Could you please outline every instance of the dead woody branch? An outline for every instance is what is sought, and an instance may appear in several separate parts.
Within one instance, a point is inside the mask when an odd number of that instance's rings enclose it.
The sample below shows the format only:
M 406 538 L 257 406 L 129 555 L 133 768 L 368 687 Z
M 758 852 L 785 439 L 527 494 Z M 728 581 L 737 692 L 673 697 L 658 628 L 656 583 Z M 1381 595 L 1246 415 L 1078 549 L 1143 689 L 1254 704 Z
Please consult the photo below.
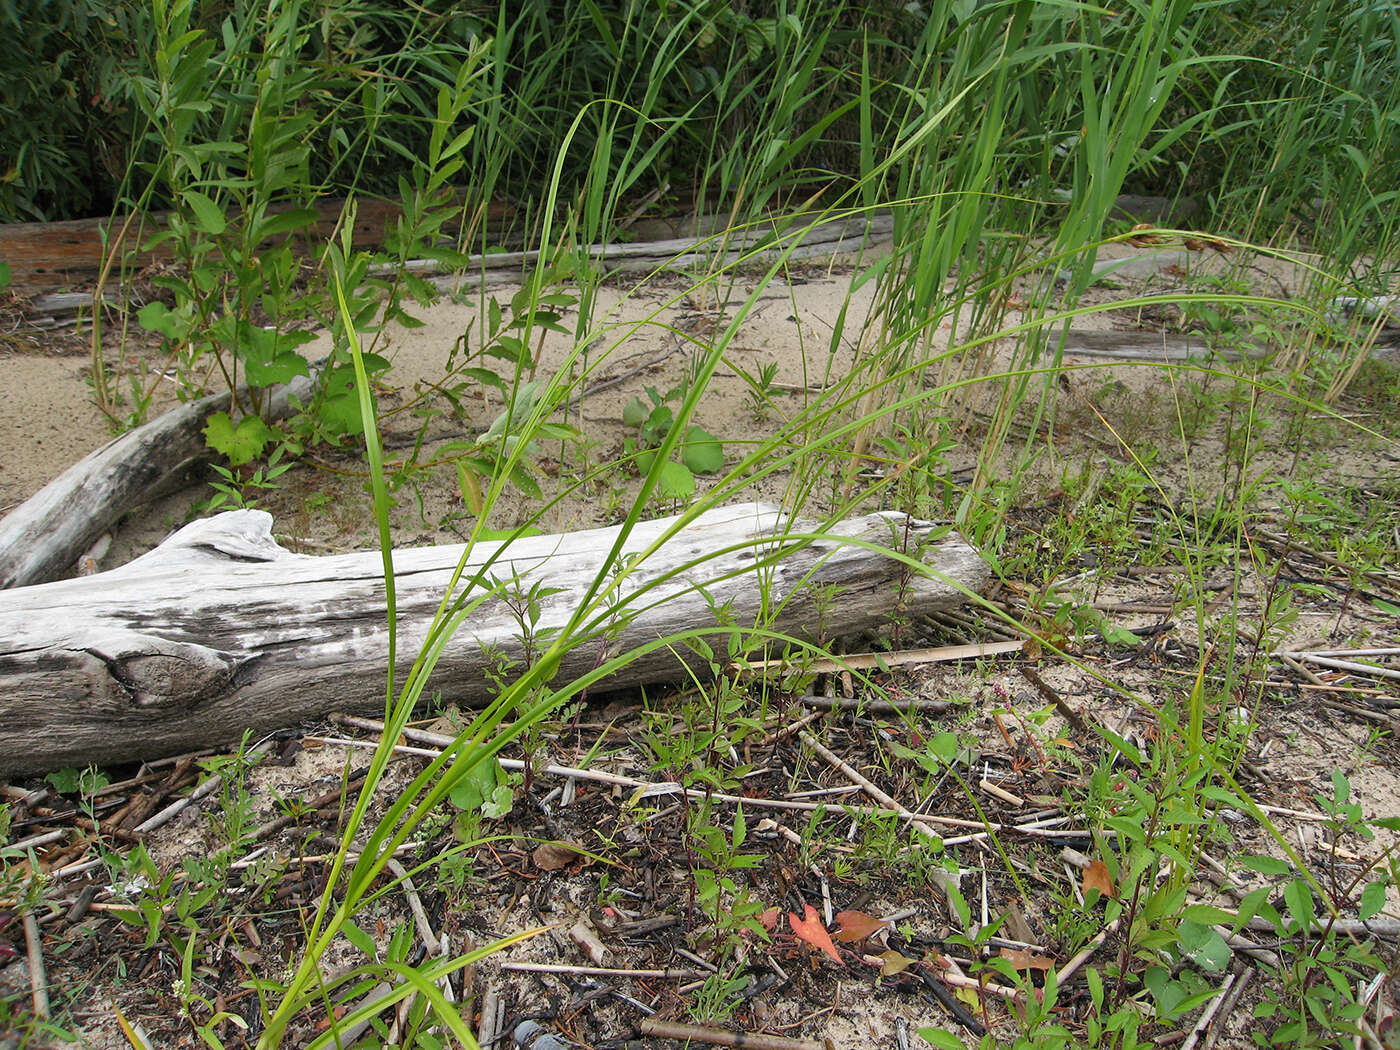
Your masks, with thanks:
M 381 714 L 389 639 L 381 555 L 376 551 L 330 557 L 292 554 L 272 539 L 270 515 L 239 510 L 188 525 L 150 553 L 119 569 L 93 576 L 0 592 L 0 776 L 178 753 L 323 717 L 332 710 Z M 833 637 L 876 629 L 894 609 L 911 616 L 958 604 L 985 585 L 990 571 L 976 550 L 954 533 L 898 515 L 867 515 L 823 529 L 788 521 L 771 505 L 748 504 L 710 511 L 684 524 L 675 518 L 637 524 L 613 561 L 618 527 L 464 546 L 460 544 L 395 551 L 399 681 L 403 682 L 465 555 L 456 593 L 469 601 L 484 595 L 447 644 L 425 694 L 466 706 L 487 703 L 498 690 L 488 672 L 506 663 L 518 671 L 564 628 L 606 566 L 629 567 L 608 581 L 585 640 L 563 653 L 553 682 L 570 683 L 618 653 L 637 655 L 605 684 L 614 687 L 685 678 L 685 665 L 704 671 L 705 659 L 681 645 L 657 644 L 677 632 L 716 625 L 719 610 L 735 626 L 757 624 L 801 638 Z M 536 602 L 540 615 L 525 633 L 519 605 Z M 924 573 L 885 553 L 893 547 L 923 561 Z

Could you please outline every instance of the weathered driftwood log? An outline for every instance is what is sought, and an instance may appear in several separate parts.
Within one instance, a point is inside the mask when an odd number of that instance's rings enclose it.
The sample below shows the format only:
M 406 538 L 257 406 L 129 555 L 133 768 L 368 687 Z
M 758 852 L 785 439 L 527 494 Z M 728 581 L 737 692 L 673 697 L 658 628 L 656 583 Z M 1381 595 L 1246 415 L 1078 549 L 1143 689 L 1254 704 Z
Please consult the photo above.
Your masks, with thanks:
M 767 265 L 784 255 L 790 260 L 821 259 L 868 250 L 872 242 L 888 239 L 893 229 L 893 215 L 885 211 L 868 215 L 854 215 L 809 226 L 811 219 L 800 215 L 778 217 L 771 224 L 751 223 L 718 235 L 590 245 L 580 249 L 607 277 L 664 270 L 680 272 L 734 264 Z M 454 290 L 519 279 L 520 272 L 537 264 L 541 253 L 537 250 L 473 255 L 463 271 L 430 279 L 441 290 Z M 408 268 L 430 273 L 441 272 L 441 264 L 432 260 L 411 261 Z
M 1064 356 L 1091 356 L 1154 364 L 1187 362 L 1192 361 L 1204 362 L 1214 359 L 1239 360 L 1243 357 L 1260 358 L 1271 352 L 1268 348 L 1248 343 L 1243 348 L 1229 347 L 1212 348 L 1203 334 L 1130 331 L 1102 331 L 1071 328 L 1064 336 Z M 1043 337 L 1045 350 L 1053 353 L 1062 338 L 1059 329 L 1050 329 Z
M 378 551 L 320 558 L 287 552 L 270 537 L 270 515 L 239 510 L 189 524 L 152 552 L 120 568 L 93 576 L 0 592 L 0 775 L 173 754 L 323 717 L 330 711 L 382 713 L 388 656 L 385 590 Z M 565 656 L 553 681 L 565 684 L 592 670 L 606 654 L 633 652 L 677 631 L 713 624 L 719 608 L 740 628 L 765 619 L 771 628 L 801 636 L 836 636 L 875 628 L 897 607 L 912 616 L 955 605 L 985 585 L 990 571 L 976 550 L 955 534 L 902 516 L 871 515 L 842 522 L 808 545 L 773 506 L 747 504 L 708 512 L 677 531 L 675 518 L 639 524 L 612 562 L 616 528 L 478 544 L 469 554 L 461 588 L 474 576 L 507 581 L 506 600 L 541 585 L 535 636 L 546 641 L 567 621 L 598 574 L 653 548 L 628 574 L 609 579 L 611 612 L 600 612 L 594 633 Z M 505 599 L 495 595 L 473 611 L 449 642 L 428 687 L 448 701 L 477 706 L 496 694 L 487 670 L 524 657 L 522 627 Z M 399 550 L 394 555 L 399 631 L 399 682 L 416 656 L 465 548 L 455 545 Z M 684 678 L 682 664 L 701 664 L 684 646 L 662 646 L 643 653 L 606 683 L 614 687 Z M 851 539 L 909 552 L 928 567 L 924 574 Z
M 1236 346 L 1211 346 L 1204 334 L 1196 332 L 1180 333 L 1130 331 L 1095 331 L 1071 328 L 1065 336 L 1063 354 L 1068 357 L 1088 356 L 1151 364 L 1250 360 L 1265 358 L 1279 349 L 1251 342 Z M 1042 337 L 1046 352 L 1054 353 L 1060 339 L 1060 331 L 1052 330 Z M 1394 347 L 1394 340 L 1378 338 L 1372 350 L 1372 356 L 1380 356 Z M 1387 333 L 1377 333 L 1383 338 Z
M 32 293 L 71 285 L 75 276 L 95 275 L 103 266 L 110 241 L 120 238 L 125 230 L 129 264 L 139 267 L 172 257 L 168 242 L 153 248 L 138 247 L 154 233 L 167 227 L 171 212 L 157 212 L 147 215 L 145 225 L 126 216 L 37 223 L 0 223 L 0 255 L 12 268 L 13 287 Z M 357 247 L 382 245 L 389 225 L 402 215 L 402 207 L 392 202 L 363 197 L 357 200 L 353 231 Z M 318 215 L 313 234 L 318 244 L 334 236 L 342 223 L 346 200 L 337 198 L 314 205 Z M 507 205 L 495 203 L 486 209 L 483 222 L 493 237 L 498 239 L 514 217 L 514 209 Z M 293 205 L 273 205 L 271 213 L 289 210 Z
M 211 457 L 202 431 L 211 415 L 228 409 L 230 398 L 225 391 L 180 406 L 112 440 L 65 471 L 0 521 L 0 589 L 39 583 L 71 571 L 82 553 L 109 527 L 128 512 L 172 485 L 178 474 L 195 461 Z M 292 395 L 304 401 L 311 397 L 313 379 L 300 377 L 287 386 L 273 388 L 266 417 L 273 420 L 289 413 Z

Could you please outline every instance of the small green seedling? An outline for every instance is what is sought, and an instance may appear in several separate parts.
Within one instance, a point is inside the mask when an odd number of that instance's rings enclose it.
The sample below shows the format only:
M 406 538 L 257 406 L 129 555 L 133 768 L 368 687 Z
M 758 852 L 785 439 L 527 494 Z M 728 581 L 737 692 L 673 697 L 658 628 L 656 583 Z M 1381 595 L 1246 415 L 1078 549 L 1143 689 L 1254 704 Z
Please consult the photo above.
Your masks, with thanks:
M 683 389 L 676 386 L 663 395 L 656 388 L 649 386 L 644 389 L 650 404 L 635 396 L 624 409 L 623 420 L 627 426 L 637 428 L 637 436 L 624 439 L 624 451 L 634 457 L 638 470 L 644 474 L 650 471 L 657 450 L 664 442 L 675 423 L 675 413 L 669 402 L 683 396 Z M 723 467 L 723 451 L 721 442 L 698 425 L 691 424 L 687 429 L 684 440 L 679 444 L 680 462 L 667 464 L 663 469 L 660 486 L 661 494 L 667 498 L 684 499 L 694 494 L 694 474 L 714 474 Z

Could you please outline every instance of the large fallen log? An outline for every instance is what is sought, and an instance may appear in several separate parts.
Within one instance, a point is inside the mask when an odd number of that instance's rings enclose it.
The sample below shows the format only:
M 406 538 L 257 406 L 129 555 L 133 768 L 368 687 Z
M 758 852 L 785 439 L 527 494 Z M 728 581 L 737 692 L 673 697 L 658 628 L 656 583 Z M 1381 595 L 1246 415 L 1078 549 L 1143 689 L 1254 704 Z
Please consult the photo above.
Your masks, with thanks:
M 88 577 L 0 592 L 0 776 L 174 754 L 316 719 L 332 711 L 382 714 L 388 655 L 385 590 L 378 551 L 319 558 L 287 552 L 271 538 L 269 514 L 238 510 L 188 525 L 150 553 L 118 569 Z M 808 544 L 775 507 L 749 504 L 709 511 L 678 530 L 675 518 L 639 524 L 611 562 L 618 527 L 478 544 L 469 553 L 459 592 L 473 578 L 512 581 L 470 614 L 447 646 L 428 687 L 450 702 L 479 706 L 496 694 L 488 671 L 526 657 L 521 625 L 508 600 L 542 584 L 535 638 L 547 640 L 566 623 L 598 575 L 649 550 L 626 574 L 610 579 L 610 604 L 589 635 L 563 657 L 554 683 L 570 683 L 613 654 L 637 652 L 636 659 L 606 682 L 610 688 L 685 678 L 684 664 L 699 668 L 704 662 L 682 645 L 645 648 L 678 631 L 715 624 L 716 609 L 741 628 L 762 620 L 775 630 L 815 640 L 875 629 L 897 608 L 912 616 L 956 605 L 986 584 L 990 571 L 978 552 L 953 532 L 899 515 L 871 515 L 842 522 Z M 465 548 L 453 545 L 395 551 L 400 683 L 417 654 Z M 923 573 L 862 543 L 904 550 L 928 567 Z
M 178 486 L 184 469 L 211 456 L 203 430 L 212 414 L 229 409 L 230 395 L 226 392 L 186 403 L 114 439 L 76 463 L 0 521 L 0 590 L 40 583 L 72 571 L 82 553 L 122 516 L 169 488 Z M 298 377 L 289 384 L 270 389 L 265 418 L 272 420 L 288 415 L 297 400 L 308 401 L 313 391 L 313 377 Z
M 172 212 L 164 211 L 134 218 L 128 215 L 41 223 L 0 223 L 0 256 L 12 269 L 13 288 L 33 294 L 72 285 L 74 280 L 94 277 L 106 261 L 110 240 L 126 233 L 127 263 L 140 267 L 172 258 L 168 242 L 154 247 L 138 246 L 150 241 L 154 233 L 166 229 Z M 402 214 L 402 206 L 394 202 L 363 197 L 357 199 L 353 235 L 357 247 L 383 245 L 387 230 Z M 312 204 L 319 216 L 313 226 L 311 241 L 320 245 L 335 235 L 342 222 L 346 201 L 340 197 Z M 486 209 L 485 220 L 488 231 L 498 237 L 514 218 L 514 208 L 495 202 Z M 271 215 L 291 209 L 294 204 L 279 204 L 268 209 Z M 467 196 L 459 192 L 458 199 L 465 201 Z

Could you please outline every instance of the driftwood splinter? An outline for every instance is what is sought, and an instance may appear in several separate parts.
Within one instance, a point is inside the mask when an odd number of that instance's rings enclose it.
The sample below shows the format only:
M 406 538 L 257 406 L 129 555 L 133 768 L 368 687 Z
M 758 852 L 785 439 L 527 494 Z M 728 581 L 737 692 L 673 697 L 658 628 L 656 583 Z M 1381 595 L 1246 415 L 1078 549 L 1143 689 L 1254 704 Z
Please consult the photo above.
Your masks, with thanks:
M 152 758 L 236 740 L 246 729 L 259 733 L 323 717 L 330 711 L 382 713 L 388 652 L 385 590 L 379 551 L 317 558 L 288 552 L 272 539 L 269 514 L 237 510 L 191 524 L 128 566 L 88 577 L 0 592 L 0 777 L 66 766 Z M 590 634 L 563 656 L 554 683 L 569 683 L 612 656 L 653 646 L 605 683 L 611 687 L 680 679 L 702 659 L 681 646 L 654 646 L 657 640 L 681 630 L 713 624 L 720 608 L 740 628 L 764 619 L 771 629 L 806 638 L 831 637 L 877 628 L 895 608 L 914 616 L 959 604 L 986 584 L 990 571 L 975 549 L 946 529 L 900 516 L 875 514 L 842 522 L 809 543 L 802 538 L 816 527 L 794 524 L 772 506 L 748 504 L 709 511 L 680 527 L 676 518 L 638 524 L 611 565 L 632 568 L 610 580 L 610 606 L 599 610 Z M 525 657 L 521 626 L 509 603 L 538 583 L 553 592 L 540 600 L 536 652 L 567 622 L 608 560 L 619 534 L 617 527 L 475 545 L 457 589 L 509 580 L 469 615 L 447 645 L 428 688 L 466 707 L 486 703 L 496 692 L 486 669 Z M 395 551 L 400 683 L 417 654 L 465 548 L 451 545 Z M 864 544 L 901 549 L 928 567 L 924 573 Z

